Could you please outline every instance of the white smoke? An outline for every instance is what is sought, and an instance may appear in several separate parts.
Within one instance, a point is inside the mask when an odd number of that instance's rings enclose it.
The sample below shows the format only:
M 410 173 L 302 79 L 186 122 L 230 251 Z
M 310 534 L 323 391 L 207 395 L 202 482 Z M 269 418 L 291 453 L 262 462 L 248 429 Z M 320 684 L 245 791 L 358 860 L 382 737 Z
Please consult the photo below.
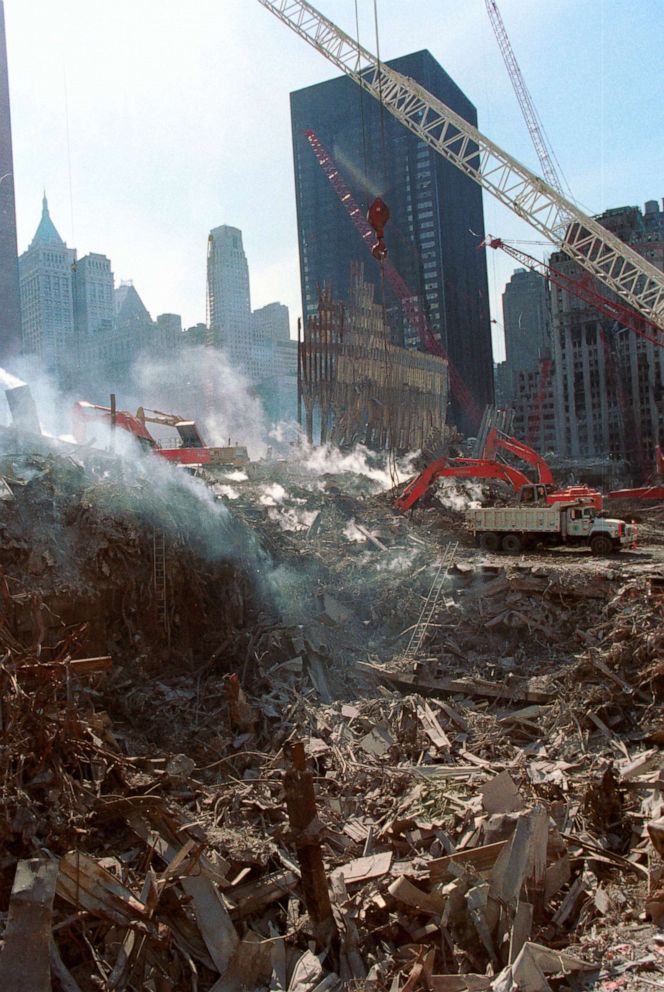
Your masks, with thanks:
M 237 444 L 246 446 L 252 460 L 265 456 L 268 427 L 260 400 L 251 393 L 249 380 L 239 368 L 233 366 L 223 351 L 202 346 L 181 351 L 173 360 L 155 362 L 148 356 L 141 356 L 134 369 L 134 376 L 144 397 L 143 403 L 196 420 L 201 425 L 204 438 L 209 445 L 219 446 Z
M 461 513 L 467 510 L 480 507 L 481 505 L 482 489 L 480 484 L 463 480 L 447 479 L 440 479 L 438 483 L 435 496 L 444 508 Z
M 354 519 L 351 519 L 344 528 L 343 533 L 346 538 L 349 542 L 358 543 L 366 542 L 367 538 L 366 534 L 359 530 L 359 529 L 355 523 Z
M 291 456 L 292 461 L 297 462 L 299 468 L 316 476 L 325 474 L 336 475 L 350 474 L 362 477 L 371 483 L 370 491 L 375 492 L 385 491 L 402 482 L 414 474 L 412 463 L 416 453 L 409 454 L 390 465 L 388 453 L 371 451 L 359 444 L 350 451 L 342 451 L 327 445 L 319 447 L 313 447 L 305 443 L 300 445 Z
M 299 509 L 295 507 L 281 509 L 271 508 L 267 511 L 269 519 L 278 524 L 281 530 L 295 532 L 309 529 L 318 515 L 318 511 L 314 510 L 310 511 Z
M 274 483 L 270 485 L 262 487 L 262 494 L 259 501 L 261 505 L 273 507 L 283 502 L 288 495 L 284 487 L 277 483 Z

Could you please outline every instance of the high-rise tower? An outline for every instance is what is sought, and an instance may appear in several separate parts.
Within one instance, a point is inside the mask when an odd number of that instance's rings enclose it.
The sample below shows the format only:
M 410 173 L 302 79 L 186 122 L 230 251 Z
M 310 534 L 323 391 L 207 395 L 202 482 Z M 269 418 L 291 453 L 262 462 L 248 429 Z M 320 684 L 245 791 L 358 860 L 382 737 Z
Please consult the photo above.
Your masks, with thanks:
M 74 331 L 73 275 L 72 269 L 75 259 L 75 251 L 67 247 L 58 232 L 50 216 L 45 194 L 42 203 L 42 216 L 30 246 L 19 258 L 22 323 L 24 350 L 39 357 L 45 368 L 57 374 L 62 384 L 68 385 L 70 374 L 76 369 Z
M 4 362 L 19 353 L 21 349 L 21 322 L 17 246 L 14 175 L 6 41 L 3 0 L 0 0 L 0 361 Z
M 210 343 L 225 350 L 233 364 L 239 364 L 248 369 L 252 359 L 252 337 L 249 273 L 247 260 L 243 247 L 241 230 L 226 225 L 211 229 L 208 241 L 207 294 Z
M 348 189 L 364 211 L 377 195 L 386 202 L 392 215 L 384 233 L 390 259 L 427 316 L 431 329 L 444 347 L 480 409 L 493 398 L 491 337 L 485 252 L 476 250 L 484 234 L 482 194 L 479 186 L 404 127 L 345 76 L 291 93 L 291 113 L 303 309 L 305 320 L 317 311 L 319 288 L 327 284 L 338 301 L 348 297 L 352 261 L 365 262 L 365 277 L 375 285 L 375 299 L 382 302 L 383 290 L 378 263 L 371 259 L 352 221 L 319 164 L 305 135 L 311 129 L 333 158 Z M 474 106 L 427 50 L 391 60 L 388 65 L 418 82 L 476 127 L 477 115 Z M 386 280 L 385 307 L 395 343 L 418 347 L 419 340 Z M 476 427 L 465 409 L 452 405 L 455 422 L 469 431 Z

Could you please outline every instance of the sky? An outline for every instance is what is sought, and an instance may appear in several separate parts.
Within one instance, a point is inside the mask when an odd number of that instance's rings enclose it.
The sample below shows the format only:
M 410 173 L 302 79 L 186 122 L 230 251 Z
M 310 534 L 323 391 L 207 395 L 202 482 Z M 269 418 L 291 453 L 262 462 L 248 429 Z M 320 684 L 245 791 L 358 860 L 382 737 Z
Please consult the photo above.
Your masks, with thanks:
M 110 257 L 117 282 L 130 278 L 153 316 L 165 312 L 181 313 L 185 327 L 205 319 L 206 238 L 210 229 L 224 223 L 241 228 L 250 271 L 253 309 L 278 299 L 289 306 L 293 335 L 301 308 L 289 106 L 289 92 L 339 75 L 332 65 L 254 0 L 44 0 L 5 0 L 12 116 L 19 253 L 27 247 L 38 224 L 44 188 L 56 228 L 80 256 L 94 250 Z M 525 80 L 575 201 L 588 213 L 664 197 L 664 45 L 664 0 L 497 0 Z M 541 171 L 482 0 L 377 0 L 378 40 L 374 23 L 374 0 L 357 0 L 360 41 L 386 60 L 427 47 L 477 107 L 480 131 L 534 171 Z M 525 222 L 484 194 L 485 230 L 543 258 L 548 250 Z M 501 293 L 515 266 L 509 256 L 487 249 L 496 361 L 503 358 Z M 356 0 L 317 0 L 319 10 L 356 38 Z

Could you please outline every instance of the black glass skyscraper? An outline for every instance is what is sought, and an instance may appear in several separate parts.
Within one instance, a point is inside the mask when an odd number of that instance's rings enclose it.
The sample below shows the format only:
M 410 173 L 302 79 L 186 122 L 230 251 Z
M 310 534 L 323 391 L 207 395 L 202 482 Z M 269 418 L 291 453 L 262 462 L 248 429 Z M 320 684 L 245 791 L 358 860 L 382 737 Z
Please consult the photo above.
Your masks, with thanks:
M 332 157 L 344 181 L 364 213 L 376 195 L 387 203 L 391 216 L 385 232 L 389 258 L 427 316 L 432 330 L 441 342 L 480 412 L 493 398 L 491 334 L 485 252 L 477 247 L 484 235 L 481 187 L 405 128 L 348 77 L 340 77 L 290 94 L 302 294 L 305 319 L 317 310 L 318 288 L 328 284 L 336 298 L 344 300 L 348 291 L 351 261 L 364 261 L 365 277 L 376 285 L 376 300 L 382 299 L 380 271 L 318 161 L 305 134 L 311 129 Z M 478 119 L 473 105 L 427 50 L 389 61 L 390 67 L 413 78 L 476 127 Z M 416 347 L 418 340 L 388 282 L 383 289 L 386 309 L 396 342 Z M 471 432 L 478 426 L 467 408 L 453 397 L 451 417 L 462 429 Z
M 0 363 L 16 355 L 21 350 L 21 323 L 19 290 L 13 160 L 7 57 L 3 0 L 0 0 Z

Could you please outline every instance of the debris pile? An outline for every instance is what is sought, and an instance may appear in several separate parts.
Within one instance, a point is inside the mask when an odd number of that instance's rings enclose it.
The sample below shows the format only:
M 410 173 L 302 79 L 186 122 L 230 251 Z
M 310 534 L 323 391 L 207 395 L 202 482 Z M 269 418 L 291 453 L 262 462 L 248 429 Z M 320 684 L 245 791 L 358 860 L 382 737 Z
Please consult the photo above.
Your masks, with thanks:
M 634 990 L 656 986 L 664 971 L 657 926 L 664 917 L 662 742 L 664 568 L 641 552 L 601 566 L 581 553 L 489 559 L 454 542 L 444 555 L 445 534 L 424 513 L 416 523 L 394 515 L 366 480 L 295 478 L 290 468 L 205 485 L 170 473 L 162 479 L 103 463 L 25 454 L 3 457 L 2 548 L 0 819 L 4 853 L 0 866 L 0 988 L 48 992 L 91 992 L 98 989 L 329 992 L 344 989 L 460 992 L 594 988 Z M 154 531 L 164 534 L 168 557 L 166 610 L 159 612 Z M 294 529 L 282 527 L 285 509 L 307 514 Z M 227 508 L 216 498 L 223 484 L 238 488 Z

